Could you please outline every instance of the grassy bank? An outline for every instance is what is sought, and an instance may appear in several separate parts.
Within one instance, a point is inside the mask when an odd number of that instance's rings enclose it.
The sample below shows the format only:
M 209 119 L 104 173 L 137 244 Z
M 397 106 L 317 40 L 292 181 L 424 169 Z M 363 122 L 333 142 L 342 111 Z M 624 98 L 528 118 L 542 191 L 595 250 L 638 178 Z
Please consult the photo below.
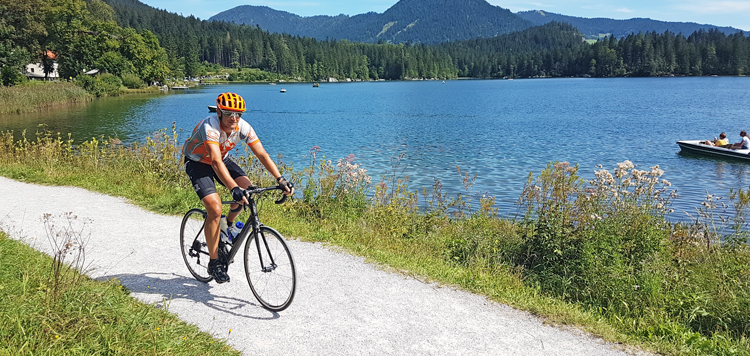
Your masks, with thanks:
M 202 332 L 195 326 L 187 324 L 168 312 L 168 307 L 156 308 L 151 305 L 143 305 L 129 295 L 129 291 L 116 280 L 98 282 L 81 275 L 76 271 L 59 265 L 50 257 L 0 233 L 0 273 L 0 355 L 92 355 L 96 354 L 115 355 L 240 355 L 238 351 Z
M 727 201 L 739 213 L 727 216 L 711 196 L 691 225 L 678 225 L 667 222 L 671 192 L 658 167 L 643 171 L 625 161 L 611 172 L 602 168 L 591 183 L 580 180 L 577 167 L 560 162 L 529 178 L 519 202 L 523 214 L 514 221 L 496 218 L 491 196 L 472 200 L 473 177 L 459 170 L 467 194 L 449 198 L 437 180 L 432 190 L 410 191 L 405 177 L 385 176 L 372 193 L 370 179 L 351 155 L 336 162 L 316 160 L 319 149 L 314 148 L 309 166 L 293 169 L 280 163 L 281 169 L 298 184 L 301 198 L 280 206 L 267 202 L 261 206 L 261 220 L 288 236 L 331 243 L 416 277 L 462 287 L 546 318 L 553 323 L 576 325 L 610 340 L 675 355 L 750 355 L 750 262 L 744 212 L 750 200 L 747 191 L 738 191 Z M 72 185 L 128 198 L 150 210 L 178 215 L 199 204 L 181 167 L 175 132 L 164 130 L 140 144 L 124 147 L 97 138 L 75 147 L 61 138 L 43 134 L 36 137 L 14 137 L 9 133 L 0 136 L 0 175 L 33 183 Z M 254 182 L 273 184 L 262 168 L 245 151 L 239 161 Z
M 21 85 L 10 87 L 4 87 L 0 86 L 0 114 L 8 114 L 28 112 L 51 107 L 73 103 L 78 103 L 92 100 L 93 96 L 89 94 L 82 88 L 71 83 L 64 82 L 60 83 L 40 82 L 31 81 Z

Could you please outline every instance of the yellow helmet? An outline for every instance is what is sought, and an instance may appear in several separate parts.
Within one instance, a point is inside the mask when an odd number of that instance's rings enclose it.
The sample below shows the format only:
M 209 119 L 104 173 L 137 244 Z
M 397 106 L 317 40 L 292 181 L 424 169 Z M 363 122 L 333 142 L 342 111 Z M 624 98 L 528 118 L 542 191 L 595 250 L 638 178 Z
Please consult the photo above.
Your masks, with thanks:
M 242 112 L 246 111 L 246 105 L 244 99 L 239 95 L 235 93 L 226 92 L 219 95 L 216 100 L 217 104 L 217 108 L 223 111 Z

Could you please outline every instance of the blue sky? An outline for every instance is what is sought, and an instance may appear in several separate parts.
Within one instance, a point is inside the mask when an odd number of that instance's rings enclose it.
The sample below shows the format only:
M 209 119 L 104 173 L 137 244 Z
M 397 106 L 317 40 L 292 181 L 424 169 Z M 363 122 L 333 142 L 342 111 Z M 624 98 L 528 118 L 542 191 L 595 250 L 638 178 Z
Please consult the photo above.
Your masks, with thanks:
M 719 1 L 697 0 L 568 0 L 564 1 L 548 0 L 488 0 L 491 4 L 509 9 L 514 12 L 529 10 L 541 10 L 579 17 L 601 17 L 619 19 L 639 17 L 665 21 L 693 22 L 738 28 L 750 32 L 750 0 L 727 0 Z M 382 13 L 397 2 L 397 0 L 238 0 L 214 1 L 210 0 L 139 0 L 148 5 L 187 16 L 191 14 L 202 19 L 206 19 L 217 13 L 242 5 L 268 6 L 274 9 L 286 11 L 302 16 L 347 14 L 354 15 L 371 11 Z

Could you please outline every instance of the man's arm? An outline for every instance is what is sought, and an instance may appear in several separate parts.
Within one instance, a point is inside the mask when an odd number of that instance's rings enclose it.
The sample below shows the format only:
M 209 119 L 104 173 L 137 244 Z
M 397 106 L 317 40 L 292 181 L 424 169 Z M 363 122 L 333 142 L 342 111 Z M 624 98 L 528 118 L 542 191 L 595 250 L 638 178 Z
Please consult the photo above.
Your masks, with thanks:
M 260 142 L 256 142 L 256 143 L 250 146 L 251 149 L 254 154 L 268 171 L 275 178 L 279 178 L 281 175 L 276 165 L 264 148 Z M 288 195 L 292 194 L 294 191 L 293 187 L 291 190 L 286 190 L 284 193 Z
M 211 165 L 214 171 L 218 177 L 226 187 L 230 190 L 238 186 L 238 185 L 231 176 L 223 161 L 223 158 L 218 144 L 205 144 L 208 153 L 211 161 Z
M 272 174 L 274 178 L 278 178 L 281 175 L 276 165 L 270 157 L 270 156 L 266 151 L 260 142 L 257 142 L 250 147 L 254 154 L 268 171 Z

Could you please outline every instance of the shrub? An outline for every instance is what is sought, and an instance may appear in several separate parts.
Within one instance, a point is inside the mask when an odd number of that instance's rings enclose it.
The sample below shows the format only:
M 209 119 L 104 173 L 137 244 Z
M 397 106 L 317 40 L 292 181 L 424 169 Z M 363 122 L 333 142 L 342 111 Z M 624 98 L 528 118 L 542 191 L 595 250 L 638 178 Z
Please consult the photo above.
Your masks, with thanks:
M 14 86 L 23 83 L 27 81 L 26 77 L 19 71 L 17 69 L 10 66 L 4 66 L 0 71 L 0 84 L 7 86 Z
M 115 75 L 119 75 L 135 70 L 133 64 L 121 54 L 113 51 L 103 53 L 95 62 L 95 67 L 100 69 L 102 72 L 111 73 Z
M 113 95 L 118 95 L 121 91 L 122 82 L 121 82 L 120 78 L 112 74 L 106 73 L 94 77 L 92 77 L 85 75 L 79 75 L 76 79 L 76 84 L 82 87 L 89 93 L 98 97 Z
M 613 174 L 603 169 L 595 172 L 596 178 L 587 184 L 577 176 L 578 168 L 569 166 L 566 162 L 548 165 L 535 182 L 531 174 L 520 199 L 521 205 L 526 207 L 527 214 L 525 220 L 530 231 L 520 263 L 524 265 L 543 288 L 565 299 L 571 299 L 595 307 L 625 315 L 635 316 L 651 303 L 653 294 L 661 288 L 663 248 L 669 237 L 669 228 L 664 219 L 672 195 L 665 194 L 670 183 L 659 179 L 663 173 L 657 166 L 648 171 L 637 170 L 630 161 L 619 163 Z
M 144 88 L 145 84 L 141 78 L 137 75 L 132 73 L 125 73 L 121 76 L 122 82 L 122 84 L 126 87 L 130 89 L 139 89 Z

